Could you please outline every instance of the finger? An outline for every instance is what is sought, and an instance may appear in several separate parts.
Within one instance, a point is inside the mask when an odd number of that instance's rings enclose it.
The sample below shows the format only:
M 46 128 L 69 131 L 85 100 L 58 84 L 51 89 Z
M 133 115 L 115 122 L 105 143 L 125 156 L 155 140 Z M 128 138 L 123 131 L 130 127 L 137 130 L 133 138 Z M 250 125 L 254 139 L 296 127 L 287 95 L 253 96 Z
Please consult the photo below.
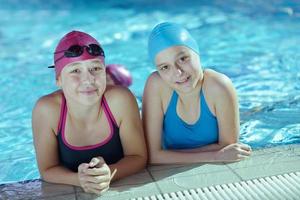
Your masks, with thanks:
M 86 169 L 88 169 L 89 165 L 90 164 L 84 163 L 83 163 L 79 165 L 78 168 L 78 172 L 81 173 Z
M 252 150 L 250 146 L 246 144 L 240 144 L 240 148 L 244 150 L 251 151 Z
M 94 167 L 100 163 L 100 159 L 98 157 L 94 157 L 94 159 L 93 157 L 89 163 L 89 167 Z
M 102 167 L 103 164 L 105 164 L 105 161 L 102 157 L 98 156 L 100 157 L 95 157 L 91 160 L 89 164 L 91 168 L 96 167 Z
M 100 196 L 101 195 L 107 191 L 109 190 L 109 186 L 107 187 L 100 192 Z
M 89 188 L 85 189 L 85 192 L 89 193 L 93 193 L 99 195 L 101 195 L 101 190 L 99 190 L 92 188 Z
M 99 176 L 87 176 L 85 179 L 87 182 L 94 183 L 98 184 L 104 182 L 109 182 L 111 180 L 109 176 L 108 175 L 104 176 L 103 175 Z
M 101 175 L 105 175 L 109 174 L 109 170 L 108 166 L 107 168 L 102 167 L 100 168 L 89 168 L 84 171 L 85 174 L 87 175 L 91 175 L 95 176 L 98 175 L 96 176 Z
M 251 152 L 250 151 L 242 150 L 244 149 L 239 149 L 239 155 L 248 156 L 252 155 L 251 154 Z
M 94 167 L 99 167 L 97 168 L 104 166 L 102 165 L 106 164 L 105 159 L 104 161 L 103 157 L 99 157 L 101 156 L 97 157 L 99 161 L 97 165 Z
M 98 183 L 98 188 L 102 190 L 102 191 L 109 188 L 109 184 L 111 183 L 107 182 L 104 182 L 99 184 Z
M 97 157 L 101 163 L 105 163 L 105 161 L 103 157 L 99 156 Z
M 109 187 L 106 188 L 102 190 L 92 189 L 89 190 L 93 193 L 96 193 L 94 194 L 101 196 L 99 195 L 104 195 L 102 194 L 109 190 Z
M 239 154 L 239 155 L 236 156 L 238 157 L 237 161 L 240 161 L 245 159 L 249 157 L 250 156 L 247 156 Z
M 91 183 L 86 183 L 85 186 L 89 189 L 99 190 L 103 190 L 107 188 L 108 186 L 109 188 L 109 182 L 104 182 L 102 183 L 97 183 L 99 184 Z

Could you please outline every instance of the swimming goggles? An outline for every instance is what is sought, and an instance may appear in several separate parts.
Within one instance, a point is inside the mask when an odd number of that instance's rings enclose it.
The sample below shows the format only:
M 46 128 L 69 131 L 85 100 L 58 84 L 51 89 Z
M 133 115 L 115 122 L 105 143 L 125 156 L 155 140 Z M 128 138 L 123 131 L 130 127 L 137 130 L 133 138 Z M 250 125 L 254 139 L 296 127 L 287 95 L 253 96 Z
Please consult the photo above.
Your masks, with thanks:
M 88 44 L 90 45 L 85 46 L 87 45 L 82 46 L 78 45 L 74 45 L 70 46 L 67 50 L 63 50 L 55 52 L 53 53 L 56 54 L 64 52 L 64 55 L 55 60 L 54 64 L 60 60 L 65 57 L 70 58 L 74 57 L 78 57 L 82 55 L 84 51 L 84 48 L 86 48 L 86 50 L 90 55 L 95 56 L 101 56 L 105 57 L 103 49 L 97 44 Z M 47 68 L 54 68 L 54 66 L 50 66 Z

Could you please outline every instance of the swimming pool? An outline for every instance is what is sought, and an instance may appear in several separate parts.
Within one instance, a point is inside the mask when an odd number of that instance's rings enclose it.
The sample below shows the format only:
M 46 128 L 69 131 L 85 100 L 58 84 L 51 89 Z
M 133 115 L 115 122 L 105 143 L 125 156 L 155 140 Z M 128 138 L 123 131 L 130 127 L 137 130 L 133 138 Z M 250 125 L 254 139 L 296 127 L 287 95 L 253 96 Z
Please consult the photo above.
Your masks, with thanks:
M 239 94 L 241 118 L 241 141 L 250 144 L 254 149 L 274 145 L 300 143 L 300 8 L 300 4 L 291 0 L 283 1 L 278 0 L 268 1 L 256 0 L 249 2 L 245 0 L 213 1 L 199 1 L 167 0 L 162 2 L 155 0 L 151 4 L 145 0 L 136 1 L 128 0 L 117 3 L 111 0 L 104 3 L 96 2 L 73 1 L 63 4 L 59 0 L 49 1 L 45 4 L 32 0 L 27 1 L 25 6 L 20 0 L 10 1 L 0 0 L 0 46 L 4 49 L 0 51 L 1 92 L 0 103 L 1 114 L 0 119 L 0 183 L 11 182 L 39 178 L 32 141 L 31 120 L 31 112 L 35 102 L 40 97 L 56 89 L 53 71 L 45 67 L 52 64 L 52 53 L 59 38 L 64 34 L 72 29 L 84 30 L 100 40 L 106 52 L 107 58 L 107 63 L 120 63 L 126 65 L 132 73 L 134 82 L 130 89 L 134 92 L 140 104 L 145 79 L 154 68 L 148 59 L 146 50 L 147 36 L 154 25 L 162 21 L 175 21 L 186 25 L 199 42 L 202 65 L 223 72 L 231 78 Z

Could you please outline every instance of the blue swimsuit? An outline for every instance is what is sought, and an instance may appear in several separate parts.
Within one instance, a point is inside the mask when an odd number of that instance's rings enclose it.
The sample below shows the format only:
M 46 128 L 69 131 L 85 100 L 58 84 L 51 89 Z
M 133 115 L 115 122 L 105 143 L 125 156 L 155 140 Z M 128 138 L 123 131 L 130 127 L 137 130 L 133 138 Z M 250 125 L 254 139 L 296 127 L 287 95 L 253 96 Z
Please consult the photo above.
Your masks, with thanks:
M 200 94 L 201 114 L 197 122 L 193 124 L 188 124 L 181 119 L 178 115 L 176 111 L 177 102 L 178 98 L 178 94 L 174 91 L 172 95 L 171 100 L 169 104 L 166 112 L 164 116 L 163 124 L 163 128 L 162 143 L 164 149 L 190 149 L 200 147 L 218 142 L 218 126 L 216 117 L 211 113 L 208 107 L 201 89 Z

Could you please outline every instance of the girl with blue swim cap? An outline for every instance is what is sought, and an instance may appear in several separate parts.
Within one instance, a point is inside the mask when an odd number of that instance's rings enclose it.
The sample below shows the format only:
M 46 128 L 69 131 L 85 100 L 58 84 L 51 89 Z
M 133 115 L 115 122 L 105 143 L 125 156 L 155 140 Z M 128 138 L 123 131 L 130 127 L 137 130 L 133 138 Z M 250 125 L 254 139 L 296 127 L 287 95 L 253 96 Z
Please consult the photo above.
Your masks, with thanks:
M 65 35 L 60 41 L 54 53 L 54 57 L 56 84 L 61 89 L 40 98 L 35 105 L 32 116 L 33 135 L 37 161 L 41 177 L 45 181 L 56 183 L 68 184 L 82 187 L 85 192 L 100 194 L 109 189 L 110 182 L 133 174 L 144 168 L 147 160 L 147 154 L 142 126 L 136 99 L 130 91 L 124 87 L 107 85 L 106 80 L 105 55 L 101 46 L 95 38 L 83 32 L 73 31 Z M 116 76 L 125 78 L 125 73 L 114 70 Z
M 211 162 L 227 162 L 238 161 L 248 157 L 251 153 L 251 148 L 247 145 L 238 143 L 239 135 L 239 111 L 237 95 L 233 85 L 228 77 L 211 69 L 202 70 L 198 45 L 187 29 L 180 25 L 175 23 L 166 22 L 157 25 L 152 31 L 149 37 L 148 44 L 148 51 L 151 62 L 155 64 L 157 70 L 149 76 L 144 90 L 142 111 L 144 130 L 147 138 L 150 163 L 155 164 L 188 163 Z

